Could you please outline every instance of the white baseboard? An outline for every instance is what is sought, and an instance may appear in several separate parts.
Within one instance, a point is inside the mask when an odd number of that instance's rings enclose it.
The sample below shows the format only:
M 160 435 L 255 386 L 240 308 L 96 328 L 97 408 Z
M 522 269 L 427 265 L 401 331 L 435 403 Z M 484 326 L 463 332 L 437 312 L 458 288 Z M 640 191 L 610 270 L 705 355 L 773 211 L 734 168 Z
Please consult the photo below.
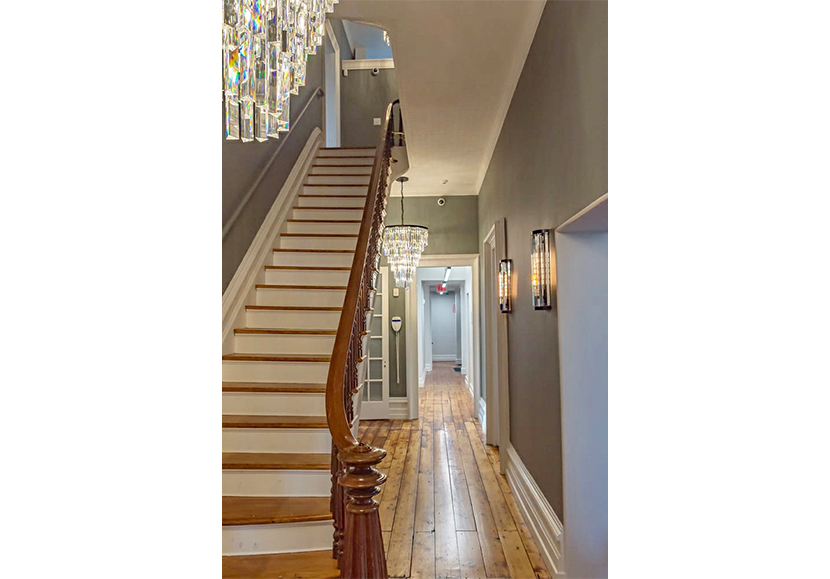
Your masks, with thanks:
M 456 357 L 452 354 L 448 355 L 433 355 L 432 359 L 434 363 L 435 362 L 456 362 Z
M 478 418 L 482 427 L 486 432 L 486 403 L 483 399 L 479 399 L 479 407 Z
M 390 397 L 389 402 L 389 415 L 390 419 L 401 419 L 405 420 L 409 418 L 408 405 L 408 399 L 405 397 Z
M 513 447 L 509 444 L 506 448 L 507 458 L 506 476 L 520 510 L 528 526 L 529 530 L 541 553 L 552 575 L 558 577 L 566 577 L 564 555 L 564 529 L 561 522 Z
M 254 303 L 255 285 L 260 277 L 264 281 L 264 265 L 270 265 L 276 239 L 291 211 L 296 197 L 302 189 L 304 179 L 322 143 L 322 131 L 316 127 L 312 132 L 261 226 L 222 297 L 222 332 L 223 354 L 233 353 L 233 329 L 244 325 L 245 305 Z

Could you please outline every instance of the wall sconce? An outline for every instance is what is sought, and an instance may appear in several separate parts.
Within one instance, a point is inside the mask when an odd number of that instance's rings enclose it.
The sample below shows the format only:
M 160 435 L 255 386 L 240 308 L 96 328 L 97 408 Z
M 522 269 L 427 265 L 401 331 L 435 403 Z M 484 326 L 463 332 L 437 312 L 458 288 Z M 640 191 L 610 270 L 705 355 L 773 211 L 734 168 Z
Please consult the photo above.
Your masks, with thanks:
M 508 259 L 502 259 L 499 263 L 498 286 L 498 290 L 499 308 L 502 313 L 509 313 L 512 309 L 512 260 Z
M 553 251 L 550 244 L 550 229 L 541 229 L 532 231 L 531 238 L 531 280 L 532 302 L 535 309 L 547 309 L 552 307 L 553 301 L 552 287 L 555 287 L 555 271 L 553 265 Z

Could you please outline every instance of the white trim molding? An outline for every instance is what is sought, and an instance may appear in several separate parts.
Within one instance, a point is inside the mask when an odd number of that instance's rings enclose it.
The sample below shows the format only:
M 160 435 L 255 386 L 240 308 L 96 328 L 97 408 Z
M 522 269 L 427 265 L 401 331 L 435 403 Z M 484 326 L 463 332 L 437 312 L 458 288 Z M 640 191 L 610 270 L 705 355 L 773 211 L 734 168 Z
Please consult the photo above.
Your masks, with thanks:
M 315 127 L 305 145 L 250 246 L 222 297 L 222 342 L 223 354 L 233 353 L 233 329 L 244 325 L 245 304 L 255 303 L 255 284 L 264 282 L 264 265 L 270 262 L 277 239 L 289 216 L 297 196 L 302 189 L 304 179 L 322 143 L 322 132 L 319 127 Z
M 394 60 L 390 58 L 391 59 L 363 59 L 343 60 L 341 64 L 343 70 L 370 70 L 374 68 L 383 69 L 394 69 Z
M 507 471 L 506 476 L 520 510 L 552 576 L 560 577 L 566 577 L 564 555 L 564 527 L 551 506 L 544 496 L 533 478 L 513 447 L 509 445 L 504 453 L 507 457 Z
M 405 397 L 389 397 L 389 420 L 400 419 L 404 420 L 409 419 L 408 404 L 408 399 Z

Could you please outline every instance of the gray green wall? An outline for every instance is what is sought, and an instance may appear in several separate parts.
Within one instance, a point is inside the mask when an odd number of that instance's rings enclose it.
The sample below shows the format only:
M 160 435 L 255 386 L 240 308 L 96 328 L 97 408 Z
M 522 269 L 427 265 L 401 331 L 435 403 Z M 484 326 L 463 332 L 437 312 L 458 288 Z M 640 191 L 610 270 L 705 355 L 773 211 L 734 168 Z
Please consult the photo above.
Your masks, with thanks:
M 505 217 L 508 257 L 513 258 L 517 293 L 508 326 L 511 443 L 559 517 L 563 518 L 561 441 L 557 309 L 535 311 L 530 304 L 529 269 L 530 231 L 540 228 L 555 228 L 607 191 L 607 2 L 557 1 L 547 3 L 479 194 L 479 247 L 495 220 Z
M 279 155 L 232 228 L 222 242 L 222 290 L 225 291 L 307 141 L 313 129 L 322 126 L 323 118 L 322 99 L 316 96 L 318 103 L 313 103 L 299 122 L 294 121 L 315 90 L 323 85 L 324 73 L 324 60 L 323 49 L 308 59 L 306 84 L 300 89 L 299 94 L 291 97 L 292 127 L 289 133 L 279 139 L 270 139 L 264 143 L 256 142 L 227 141 L 224 137 L 224 103 L 221 107 L 222 112 L 222 225 L 226 224 L 252 184 L 277 148 L 284 143 Z
M 398 98 L 395 69 L 381 69 L 376 77 L 370 70 L 348 70 L 348 76 L 341 77 L 341 147 L 354 147 L 377 146 L 380 128 L 372 123 L 374 118 L 383 118 L 388 105 Z
M 446 204 L 440 208 L 437 203 L 438 197 L 405 197 L 405 215 L 407 223 L 423 225 L 429 228 L 429 240 L 424 255 L 478 253 L 478 201 L 476 196 L 445 196 Z M 401 371 L 401 384 L 395 384 L 394 378 L 390 378 L 390 397 L 403 397 L 407 396 L 406 347 L 406 332 L 405 293 L 402 289 L 397 298 L 389 294 L 390 316 L 401 316 L 404 328 L 400 333 Z M 399 184 L 393 183 L 393 192 L 396 196 L 390 198 L 387 209 L 386 225 L 400 224 L 400 207 Z M 390 329 L 389 368 L 393 369 L 389 376 L 393 376 L 396 363 L 394 337 Z M 384 258 L 380 265 L 388 265 Z M 414 287 L 405 291 L 417 291 Z

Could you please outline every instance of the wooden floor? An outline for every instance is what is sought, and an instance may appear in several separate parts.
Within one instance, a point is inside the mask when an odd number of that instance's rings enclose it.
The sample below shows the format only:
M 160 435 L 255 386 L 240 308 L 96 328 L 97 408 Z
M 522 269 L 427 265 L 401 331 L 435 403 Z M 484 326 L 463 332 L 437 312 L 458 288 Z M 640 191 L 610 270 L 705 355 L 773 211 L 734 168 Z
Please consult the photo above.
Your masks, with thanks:
M 506 480 L 498 471 L 498 449 L 485 445 L 480 423 L 473 416 L 472 395 L 452 363 L 435 363 L 420 393 L 420 419 L 413 421 L 392 420 L 361 421 L 360 436 L 363 441 L 387 449 L 388 455 L 378 467 L 389 476 L 379 496 L 381 523 L 390 577 L 439 578 L 447 577 L 478 578 L 549 579 L 550 575 L 524 522 Z

